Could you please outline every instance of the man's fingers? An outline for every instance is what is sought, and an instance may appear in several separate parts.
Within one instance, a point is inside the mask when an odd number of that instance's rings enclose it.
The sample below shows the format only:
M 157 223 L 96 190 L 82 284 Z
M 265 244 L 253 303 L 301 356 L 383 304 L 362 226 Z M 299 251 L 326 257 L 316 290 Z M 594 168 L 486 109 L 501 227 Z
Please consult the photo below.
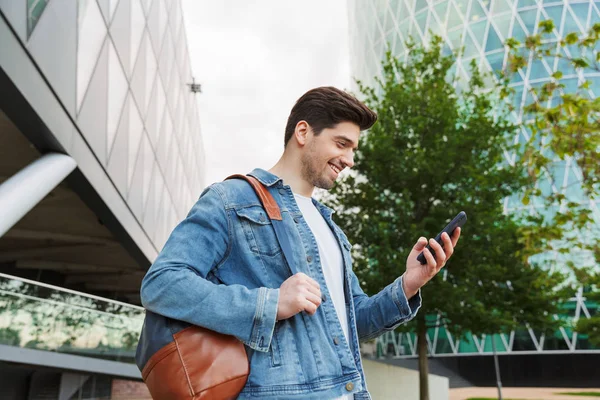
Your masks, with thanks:
M 426 247 L 427 243 L 427 239 L 424 237 L 420 237 L 415 245 L 414 245 L 413 249 L 419 252 L 420 252 Z
M 310 284 L 306 286 L 306 288 L 308 293 L 311 293 L 320 298 L 321 298 L 321 291 L 319 286 L 315 287 L 314 285 Z
M 425 257 L 427 261 L 427 267 L 435 273 L 437 264 L 435 259 L 429 249 L 425 248 L 423 251 Z
M 316 312 L 321 303 L 321 298 L 315 296 L 311 294 L 310 296 L 307 296 L 303 307 L 304 311 L 313 316 Z
M 446 259 L 446 255 L 442 247 L 439 243 L 433 239 L 430 239 L 429 244 L 435 253 L 437 262 L 436 264 L 438 267 L 444 264 L 444 263 Z
M 300 282 L 305 282 L 309 284 L 311 286 L 315 288 L 320 290 L 320 285 L 313 279 L 307 275 L 303 273 L 300 272 L 294 275 Z
M 461 232 L 461 228 L 459 227 L 457 227 L 454 231 L 451 239 L 453 247 L 455 247 L 459 239 Z
M 442 236 L 442 240 L 444 244 L 444 251 L 446 255 L 446 262 L 452 255 L 454 250 L 452 242 L 448 234 L 443 232 Z

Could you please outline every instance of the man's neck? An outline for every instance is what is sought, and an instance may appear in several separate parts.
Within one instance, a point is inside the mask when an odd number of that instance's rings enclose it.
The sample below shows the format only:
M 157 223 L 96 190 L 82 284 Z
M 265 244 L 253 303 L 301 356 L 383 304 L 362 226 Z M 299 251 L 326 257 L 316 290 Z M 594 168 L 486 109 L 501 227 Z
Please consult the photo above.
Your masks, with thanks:
M 292 160 L 287 159 L 284 154 L 274 167 L 273 167 L 268 171 L 282 179 L 285 184 L 290 186 L 293 192 L 308 197 L 312 197 L 314 186 L 302 178 L 300 171 L 302 167 L 299 162 L 292 162 Z

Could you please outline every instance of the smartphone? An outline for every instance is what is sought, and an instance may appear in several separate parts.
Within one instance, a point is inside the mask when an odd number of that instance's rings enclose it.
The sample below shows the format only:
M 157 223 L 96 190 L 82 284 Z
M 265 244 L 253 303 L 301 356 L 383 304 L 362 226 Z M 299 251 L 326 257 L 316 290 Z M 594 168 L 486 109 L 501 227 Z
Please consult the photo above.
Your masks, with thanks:
M 442 235 L 445 231 L 451 238 L 455 230 L 458 227 L 462 227 L 467 219 L 466 213 L 463 210 L 433 239 L 437 242 L 443 247 Z M 417 260 L 422 264 L 426 264 L 427 262 L 423 252 L 418 255 Z M 428 243 L 426 247 L 432 254 L 435 260 L 435 253 Z

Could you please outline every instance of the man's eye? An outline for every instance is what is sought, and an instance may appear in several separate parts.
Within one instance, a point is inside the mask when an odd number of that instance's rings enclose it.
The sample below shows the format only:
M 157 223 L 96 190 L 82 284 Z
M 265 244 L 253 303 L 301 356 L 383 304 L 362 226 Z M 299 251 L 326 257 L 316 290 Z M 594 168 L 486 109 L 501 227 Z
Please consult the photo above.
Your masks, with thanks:
M 344 146 L 345 148 L 345 143 L 343 142 L 338 142 L 339 147 L 343 148 Z

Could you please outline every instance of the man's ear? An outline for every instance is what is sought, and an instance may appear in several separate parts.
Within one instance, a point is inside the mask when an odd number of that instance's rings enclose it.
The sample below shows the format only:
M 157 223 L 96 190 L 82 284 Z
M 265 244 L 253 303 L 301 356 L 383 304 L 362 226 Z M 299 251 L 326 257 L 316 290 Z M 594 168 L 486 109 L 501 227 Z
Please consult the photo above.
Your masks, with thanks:
M 297 124 L 295 128 L 294 135 L 295 136 L 293 136 L 297 143 L 299 147 L 303 147 L 307 142 L 308 137 L 310 130 L 310 126 L 306 121 L 302 120 L 297 123 Z

